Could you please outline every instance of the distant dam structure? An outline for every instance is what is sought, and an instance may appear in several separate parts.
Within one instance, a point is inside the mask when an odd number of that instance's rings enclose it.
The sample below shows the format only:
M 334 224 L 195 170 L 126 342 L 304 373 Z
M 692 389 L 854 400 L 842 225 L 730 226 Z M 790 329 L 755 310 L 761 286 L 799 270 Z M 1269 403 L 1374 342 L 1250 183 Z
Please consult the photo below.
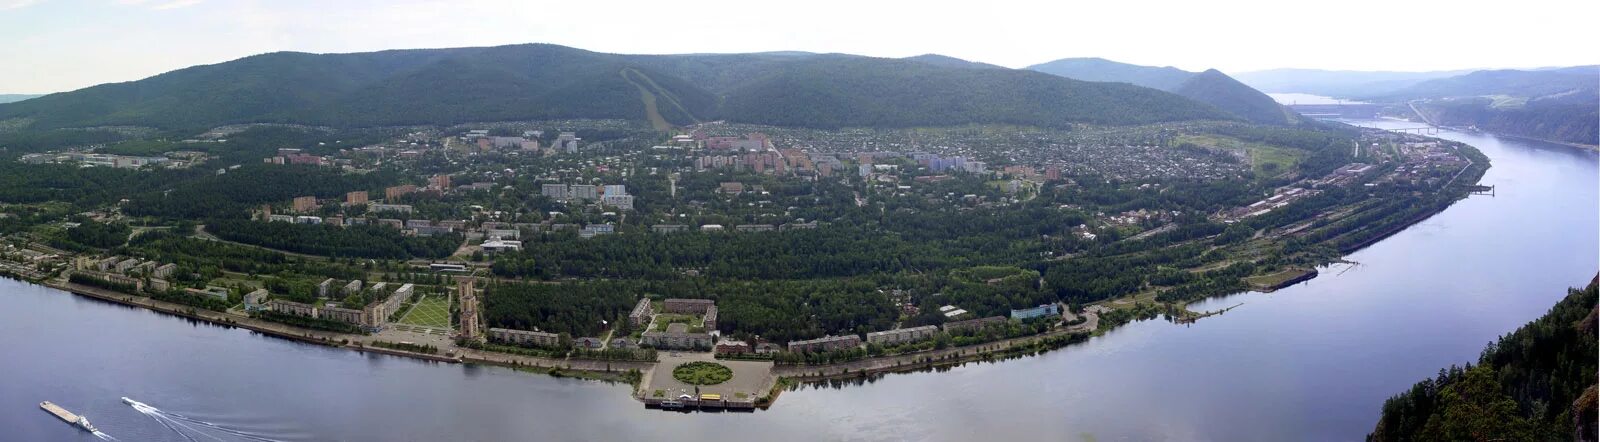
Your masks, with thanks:
M 1366 103 L 1343 103 L 1341 104 L 1286 104 L 1290 109 L 1307 117 L 1321 119 L 1339 118 L 1344 119 L 1371 119 L 1378 118 L 1381 111 L 1385 106 L 1380 104 Z

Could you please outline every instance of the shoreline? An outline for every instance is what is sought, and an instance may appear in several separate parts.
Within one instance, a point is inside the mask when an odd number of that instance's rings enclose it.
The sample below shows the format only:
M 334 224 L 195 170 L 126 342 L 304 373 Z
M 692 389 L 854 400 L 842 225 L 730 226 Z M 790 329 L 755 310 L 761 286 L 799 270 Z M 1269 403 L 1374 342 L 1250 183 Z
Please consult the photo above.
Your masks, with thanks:
M 400 350 L 372 345 L 369 336 L 308 329 L 244 316 L 158 300 L 153 298 L 53 279 L 32 280 L 9 274 L 1 276 L 98 300 L 157 312 L 228 327 L 237 327 L 270 336 L 310 344 L 434 362 L 489 365 L 559 377 L 570 377 L 607 382 L 622 382 L 634 385 L 630 396 L 642 402 L 639 380 L 625 375 L 633 370 L 648 376 L 661 362 L 536 357 L 457 347 L 443 355 Z M 774 380 L 774 392 L 759 408 L 766 409 L 776 401 L 777 391 L 800 384 L 870 378 L 891 373 L 904 373 L 960 366 L 970 362 L 994 361 L 1031 356 L 1085 342 L 1119 326 L 1103 327 L 1098 324 L 1098 315 L 1093 322 L 1055 328 L 1042 333 L 959 347 L 868 357 L 852 361 L 823 364 L 773 365 L 770 374 Z M 1346 247 L 1340 254 L 1349 255 L 1399 233 L 1447 210 L 1463 197 L 1393 226 L 1361 243 Z M 1257 287 L 1204 298 L 1219 298 L 1252 291 L 1268 293 L 1316 278 L 1321 273 L 1313 267 L 1299 275 L 1266 287 Z M 1113 303 L 1119 299 L 1108 299 L 1091 305 Z

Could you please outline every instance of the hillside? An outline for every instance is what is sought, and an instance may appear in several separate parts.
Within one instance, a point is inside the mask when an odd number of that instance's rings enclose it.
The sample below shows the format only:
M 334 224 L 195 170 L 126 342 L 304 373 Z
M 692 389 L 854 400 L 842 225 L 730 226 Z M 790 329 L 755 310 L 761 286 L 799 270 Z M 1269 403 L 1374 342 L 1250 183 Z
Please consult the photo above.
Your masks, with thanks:
M 970 123 L 1004 123 L 1041 126 L 1063 126 L 1073 122 L 1121 124 L 1200 119 L 1226 119 L 1223 113 L 1170 93 L 1124 84 L 1084 82 L 1034 72 L 1004 69 L 945 68 L 921 62 L 853 57 L 834 57 L 795 63 L 729 91 L 722 112 L 730 120 L 777 125 L 831 128 L 848 126 L 901 127 L 924 125 L 942 126 Z
M 1003 67 L 986 63 L 975 62 L 953 57 L 936 54 L 925 54 L 921 55 L 903 58 L 903 60 L 915 61 L 943 67 L 985 69 L 1007 69 Z
M 1172 91 L 1177 94 L 1204 103 L 1209 104 L 1255 123 L 1280 125 L 1297 123 L 1300 117 L 1265 94 L 1250 87 L 1214 69 L 1193 75 Z
M 1299 117 L 1264 94 L 1214 69 L 1199 73 L 1193 73 L 1175 68 L 1143 66 L 1116 62 L 1099 58 L 1068 58 L 1031 66 L 1025 69 L 1086 81 L 1127 83 L 1175 93 L 1255 123 L 1281 125 L 1299 123 Z
M 280 122 L 343 126 L 398 125 L 425 123 L 445 124 L 486 120 L 559 118 L 644 118 L 640 92 L 619 74 L 624 64 L 616 57 L 552 45 L 520 45 L 504 47 L 390 51 L 348 54 L 269 53 L 214 65 L 191 67 L 132 82 L 108 84 L 0 106 L 0 118 L 31 118 L 35 128 L 111 125 L 129 125 L 165 128 L 202 128 L 231 123 Z M 708 92 L 662 78 L 694 110 L 710 111 L 714 99 Z M 674 122 L 689 122 L 684 116 L 675 114 Z
M 1075 123 L 1129 124 L 1198 119 L 1228 119 L 1228 115 L 1171 94 L 1123 85 L 1081 82 L 1026 71 L 1010 70 L 932 54 L 907 60 L 796 52 L 740 54 L 648 55 L 604 54 L 545 43 L 494 47 L 390 51 L 344 54 L 270 53 L 213 65 L 191 67 L 136 81 L 101 85 L 0 106 L 0 121 L 34 130 L 94 126 L 135 126 L 188 130 L 238 123 L 269 122 L 355 127 L 570 118 L 604 118 L 650 120 L 658 126 L 714 120 L 811 127 L 948 125 L 974 123 L 1009 123 L 1060 127 Z
M 1109 82 L 1122 82 L 1171 92 L 1195 74 L 1172 67 L 1156 67 L 1127 64 L 1099 58 L 1066 58 L 1026 67 L 1025 69 L 1086 81 Z
M 1426 380 L 1384 402 L 1381 417 L 1373 432 L 1366 437 L 1370 441 L 1448 440 L 1594 440 L 1596 435 L 1596 354 L 1600 347 L 1597 343 L 1597 283 L 1591 282 L 1584 290 L 1572 290 L 1544 316 L 1499 339 L 1484 350 L 1476 366 L 1443 368 L 1437 378 Z
M 0 104 L 9 103 L 26 100 L 43 96 L 38 94 L 0 94 Z

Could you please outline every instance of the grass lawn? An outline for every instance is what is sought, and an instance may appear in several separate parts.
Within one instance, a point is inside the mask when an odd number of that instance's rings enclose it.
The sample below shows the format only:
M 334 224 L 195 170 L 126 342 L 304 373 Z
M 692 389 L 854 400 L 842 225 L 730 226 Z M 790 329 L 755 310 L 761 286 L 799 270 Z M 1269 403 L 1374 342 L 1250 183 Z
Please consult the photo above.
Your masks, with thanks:
M 442 328 L 447 328 L 451 326 L 449 305 L 449 298 L 442 296 L 427 296 L 418 300 L 416 304 L 399 322 L 405 324 Z
M 680 365 L 674 368 L 673 373 L 674 378 L 685 383 L 695 385 L 713 385 L 722 383 L 732 378 L 732 371 L 724 365 L 710 362 L 698 361 Z

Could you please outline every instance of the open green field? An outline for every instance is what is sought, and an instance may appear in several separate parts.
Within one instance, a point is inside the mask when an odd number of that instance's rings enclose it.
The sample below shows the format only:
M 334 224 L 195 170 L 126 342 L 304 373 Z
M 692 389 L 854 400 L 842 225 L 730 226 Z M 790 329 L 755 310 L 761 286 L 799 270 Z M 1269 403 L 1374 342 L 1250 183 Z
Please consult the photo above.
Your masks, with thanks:
M 451 327 L 449 298 L 441 296 L 429 296 L 419 299 L 415 305 L 399 322 L 405 324 L 441 328 L 447 328 Z
M 1203 146 L 1214 147 L 1232 150 L 1243 150 L 1248 153 L 1252 166 L 1252 170 L 1258 178 L 1267 178 L 1279 175 L 1292 169 L 1309 154 L 1305 151 L 1284 147 L 1245 141 L 1229 137 L 1207 134 L 1205 135 L 1185 135 L 1179 137 L 1179 142 L 1188 142 Z

